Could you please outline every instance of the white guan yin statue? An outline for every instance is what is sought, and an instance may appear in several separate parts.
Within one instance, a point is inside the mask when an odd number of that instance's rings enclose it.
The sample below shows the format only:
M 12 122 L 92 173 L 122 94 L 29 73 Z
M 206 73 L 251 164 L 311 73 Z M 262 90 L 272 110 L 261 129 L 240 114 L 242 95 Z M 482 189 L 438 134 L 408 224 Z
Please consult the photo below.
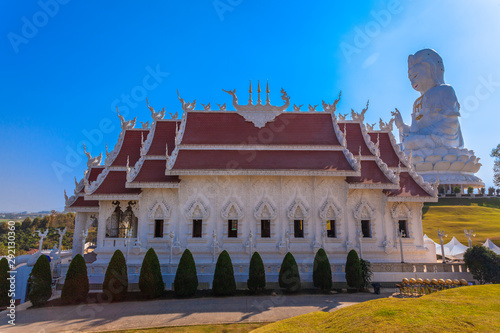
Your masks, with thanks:
M 481 187 L 485 184 L 473 174 L 478 172 L 481 166 L 473 151 L 465 148 L 459 121 L 460 113 L 460 107 L 454 89 L 444 82 L 444 65 L 442 59 L 436 51 L 429 49 L 423 49 L 408 57 L 408 76 L 413 88 L 422 95 L 414 101 L 411 125 L 405 124 L 398 110 L 393 113 L 396 125 L 399 130 L 401 145 L 407 155 L 412 154 L 412 161 L 416 169 L 426 181 L 433 183 L 437 180 L 449 191 L 453 186 L 472 187 Z

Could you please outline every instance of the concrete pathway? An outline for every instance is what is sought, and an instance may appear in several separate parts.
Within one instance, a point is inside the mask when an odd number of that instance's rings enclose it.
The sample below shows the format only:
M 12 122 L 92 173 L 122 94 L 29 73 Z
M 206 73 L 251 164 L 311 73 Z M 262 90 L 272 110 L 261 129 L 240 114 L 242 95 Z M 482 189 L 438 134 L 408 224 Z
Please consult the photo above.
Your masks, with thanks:
M 201 324 L 239 323 L 250 322 L 273 322 L 291 317 L 316 311 L 333 311 L 346 306 L 373 299 L 391 296 L 393 289 L 382 290 L 381 295 L 365 293 L 351 294 L 311 295 L 244 296 L 239 297 L 213 298 L 180 299 L 104 304 L 92 304 L 34 309 L 17 309 L 15 326 L 7 325 L 5 312 L 1 313 L 0 332 L 21 332 L 25 333 L 38 332 L 89 332 L 169 326 L 179 326 Z

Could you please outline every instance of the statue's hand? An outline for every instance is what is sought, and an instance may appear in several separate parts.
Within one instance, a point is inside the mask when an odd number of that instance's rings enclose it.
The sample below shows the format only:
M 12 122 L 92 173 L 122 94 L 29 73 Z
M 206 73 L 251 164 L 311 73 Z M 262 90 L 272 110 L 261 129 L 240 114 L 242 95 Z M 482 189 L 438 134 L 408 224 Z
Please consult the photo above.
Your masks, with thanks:
M 395 123 L 397 128 L 399 128 L 403 126 L 404 124 L 402 117 L 398 109 L 396 107 L 395 111 L 392 111 L 391 114 L 395 119 Z

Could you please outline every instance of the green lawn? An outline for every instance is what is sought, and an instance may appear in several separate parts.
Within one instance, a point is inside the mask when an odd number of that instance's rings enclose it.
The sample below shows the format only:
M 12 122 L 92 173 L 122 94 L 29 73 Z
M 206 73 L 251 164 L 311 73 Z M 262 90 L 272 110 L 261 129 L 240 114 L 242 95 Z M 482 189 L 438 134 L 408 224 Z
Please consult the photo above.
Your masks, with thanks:
M 500 285 L 483 285 L 457 288 L 435 293 L 419 298 L 402 299 L 398 298 L 388 298 L 372 300 L 343 308 L 331 313 L 325 312 L 317 312 L 295 317 L 267 325 L 253 331 L 257 333 L 274 332 L 388 332 L 500 332 Z
M 423 232 L 432 239 L 439 243 L 437 235 L 437 229 L 444 230 L 449 235 L 445 239 L 445 243 L 449 242 L 453 236 L 465 245 L 469 245 L 464 233 L 464 229 L 472 229 L 476 235 L 473 239 L 473 244 L 482 244 L 488 237 L 500 247 L 500 209 L 491 204 L 479 205 L 478 203 L 466 201 L 467 205 L 425 205 L 423 211 Z M 466 199 L 457 199 L 455 200 L 465 201 Z M 449 199 L 444 203 L 449 203 Z

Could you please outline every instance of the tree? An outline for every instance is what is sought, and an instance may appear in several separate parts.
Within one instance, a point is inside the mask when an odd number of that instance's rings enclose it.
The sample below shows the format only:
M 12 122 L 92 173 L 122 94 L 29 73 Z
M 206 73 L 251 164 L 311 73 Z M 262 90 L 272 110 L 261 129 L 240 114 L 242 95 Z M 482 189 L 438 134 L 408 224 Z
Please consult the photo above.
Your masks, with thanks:
M 494 167 L 493 169 L 494 173 L 493 180 L 494 184 L 498 187 L 500 187 L 500 143 L 497 147 L 492 150 L 491 155 L 494 159 Z
M 354 249 L 348 253 L 346 262 L 345 271 L 345 275 L 346 281 L 348 286 L 352 288 L 359 289 L 363 287 L 363 282 L 362 271 L 360 261 L 358 255 Z
M 471 186 L 469 186 L 467 190 L 467 193 L 471 195 L 472 193 L 473 195 L 474 188 Z
M 215 295 L 218 296 L 224 296 L 233 295 L 236 290 L 236 284 L 234 276 L 234 272 L 232 262 L 228 253 L 225 249 L 219 256 L 217 261 L 215 270 L 214 275 L 212 288 Z
M 10 278 L 8 261 L 5 257 L 0 260 L 0 307 L 8 306 L 10 303 L 10 297 L 8 296 L 10 287 L 10 280 L 7 279 Z
M 495 188 L 493 187 L 489 187 L 488 190 L 488 194 L 489 196 L 493 196 L 495 192 Z
M 456 195 L 457 194 L 461 193 L 461 191 L 460 187 L 456 186 L 456 188 L 455 186 L 453 191 Z
M 481 194 L 484 195 L 485 193 L 485 189 L 483 186 L 480 190 Z
M 139 282 L 139 287 L 143 295 L 150 299 L 155 298 L 162 297 L 164 290 L 164 284 L 159 261 L 158 257 L 156 253 L 152 247 L 147 252 L 143 260 L 140 273 Z
M 500 256 L 481 245 L 475 245 L 468 249 L 464 254 L 464 260 L 466 265 L 473 276 L 481 284 L 490 282 L 493 283 L 500 283 Z
M 301 282 L 297 264 L 293 256 L 289 251 L 285 256 L 281 265 L 279 276 L 279 284 L 280 288 L 285 289 L 286 292 L 298 292 L 301 288 Z
M 320 289 L 323 291 L 329 291 L 332 287 L 332 275 L 330 263 L 327 255 L 324 249 L 320 248 L 316 253 L 314 260 L 313 269 L 313 283 L 315 287 Z
M 362 259 L 360 259 L 360 265 L 362 273 L 363 287 L 364 288 L 366 289 L 370 287 L 373 274 L 372 270 L 372 266 L 370 262 L 366 260 Z
M 182 255 L 176 272 L 174 283 L 174 292 L 177 297 L 186 297 L 193 296 L 196 292 L 198 285 L 198 281 L 195 262 L 193 257 L 190 251 L 187 248 Z
M 500 195 L 500 188 L 497 188 L 496 190 L 496 194 L 499 195 Z
M 87 267 L 84 259 L 82 255 L 77 254 L 72 260 L 69 266 L 64 283 L 61 296 L 62 301 L 66 303 L 71 303 L 82 302 L 86 301 L 88 295 L 89 289 L 89 281 L 87 273 Z
M 116 250 L 113 255 L 110 261 L 106 270 L 105 276 L 102 289 L 105 294 L 106 294 L 110 301 L 120 301 L 126 298 L 128 286 L 128 278 L 126 262 L 122 252 L 120 250 Z
M 259 253 L 255 252 L 251 258 L 249 270 L 249 278 L 247 282 L 248 289 L 253 293 L 257 292 L 259 290 L 263 290 L 266 285 L 265 274 L 265 270 L 263 262 L 261 257 Z
M 29 282 L 31 287 L 28 297 L 34 307 L 40 307 L 46 304 L 46 303 L 52 294 L 52 286 L 51 288 L 52 279 L 49 261 L 47 257 L 42 254 L 38 259 L 35 264 L 30 274 L 29 278 Z

